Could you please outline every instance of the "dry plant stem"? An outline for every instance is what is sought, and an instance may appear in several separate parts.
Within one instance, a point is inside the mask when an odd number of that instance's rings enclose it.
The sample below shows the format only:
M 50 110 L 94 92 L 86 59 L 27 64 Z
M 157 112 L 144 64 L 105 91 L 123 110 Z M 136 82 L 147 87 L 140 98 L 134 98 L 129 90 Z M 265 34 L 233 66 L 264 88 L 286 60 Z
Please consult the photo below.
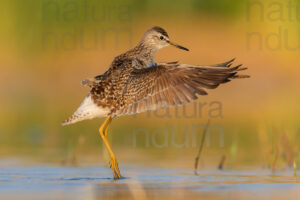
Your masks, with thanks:
M 294 175 L 296 178 L 297 176 L 297 170 L 296 161 L 294 159 L 293 163 Z
M 219 171 L 220 170 L 223 170 L 225 161 L 226 160 L 226 156 L 224 154 L 221 158 L 220 162 L 218 166 Z
M 210 122 L 210 120 L 208 120 L 208 121 L 203 132 L 200 145 L 198 152 L 198 153 L 195 159 L 194 170 L 194 174 L 197 175 L 199 174 L 197 172 L 199 160 L 204 144 L 204 143 L 206 136 L 207 132 Z
M 276 171 L 276 165 L 278 160 L 279 154 L 279 148 L 277 145 L 275 151 L 274 159 L 271 166 L 272 173 L 275 173 Z

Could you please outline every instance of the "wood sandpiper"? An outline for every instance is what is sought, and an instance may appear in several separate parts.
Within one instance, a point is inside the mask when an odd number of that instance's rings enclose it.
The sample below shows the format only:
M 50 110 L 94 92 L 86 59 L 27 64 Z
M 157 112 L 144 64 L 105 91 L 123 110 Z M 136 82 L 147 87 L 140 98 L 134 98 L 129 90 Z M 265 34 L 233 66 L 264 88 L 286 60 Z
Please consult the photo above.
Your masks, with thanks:
M 203 66 L 198 66 L 186 64 L 179 64 L 178 62 L 160 63 L 156 63 L 154 60 L 155 53 L 159 50 L 170 45 L 188 51 L 188 49 L 175 43 L 171 42 L 167 33 L 163 28 L 156 26 L 147 30 L 136 47 L 114 58 L 108 70 L 103 74 L 90 79 L 83 80 L 82 85 L 89 87 L 90 91 L 82 103 L 72 116 L 63 122 L 63 125 L 72 124 L 83 120 L 106 117 L 105 122 L 99 127 L 99 132 L 110 155 L 112 172 L 115 179 L 120 179 L 121 176 L 116 158 L 110 146 L 107 136 L 108 129 L 113 118 L 125 115 L 130 115 L 143 112 L 150 110 L 155 110 L 172 106 L 184 105 L 198 98 L 198 95 L 207 95 L 206 89 L 216 89 L 220 84 L 228 82 L 232 79 L 237 78 L 246 78 L 250 76 L 237 74 L 240 71 L 245 69 L 240 65 L 233 67 L 231 65 L 234 59 L 227 62 L 215 65 Z

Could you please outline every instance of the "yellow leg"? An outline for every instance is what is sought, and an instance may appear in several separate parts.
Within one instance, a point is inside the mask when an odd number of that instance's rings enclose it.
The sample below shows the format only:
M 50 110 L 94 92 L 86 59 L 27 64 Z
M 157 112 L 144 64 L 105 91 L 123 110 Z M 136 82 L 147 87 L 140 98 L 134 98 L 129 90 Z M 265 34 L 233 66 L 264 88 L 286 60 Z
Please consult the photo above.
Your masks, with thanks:
M 117 161 L 115 156 L 109 144 L 107 137 L 107 132 L 110 124 L 112 120 L 111 116 L 108 116 L 105 120 L 103 124 L 101 125 L 99 129 L 99 133 L 103 140 L 104 144 L 105 144 L 108 151 L 110 155 L 111 161 L 111 168 L 113 173 L 114 179 L 120 179 L 121 177 L 120 171 L 119 170 Z
M 108 117 L 108 120 L 106 119 L 107 120 L 106 125 L 106 127 L 105 127 L 103 132 L 105 137 L 107 137 L 107 135 L 108 129 L 112 121 L 112 118 L 110 117 Z

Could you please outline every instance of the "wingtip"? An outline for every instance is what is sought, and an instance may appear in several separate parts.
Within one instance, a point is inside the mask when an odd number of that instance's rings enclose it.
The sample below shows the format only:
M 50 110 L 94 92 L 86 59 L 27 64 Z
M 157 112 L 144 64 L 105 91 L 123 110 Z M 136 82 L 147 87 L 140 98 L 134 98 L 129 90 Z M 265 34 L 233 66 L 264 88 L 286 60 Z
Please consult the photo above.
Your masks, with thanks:
M 230 67 L 235 59 L 235 58 L 232 59 L 226 62 L 218 64 L 212 65 L 214 67 L 228 67 L 226 68 Z
M 252 76 L 248 75 L 242 75 L 238 74 L 234 76 L 231 78 L 240 79 L 245 78 L 249 78 Z
M 233 58 L 227 62 L 226 62 L 225 66 L 228 67 L 230 67 L 232 64 L 236 59 L 235 57 Z

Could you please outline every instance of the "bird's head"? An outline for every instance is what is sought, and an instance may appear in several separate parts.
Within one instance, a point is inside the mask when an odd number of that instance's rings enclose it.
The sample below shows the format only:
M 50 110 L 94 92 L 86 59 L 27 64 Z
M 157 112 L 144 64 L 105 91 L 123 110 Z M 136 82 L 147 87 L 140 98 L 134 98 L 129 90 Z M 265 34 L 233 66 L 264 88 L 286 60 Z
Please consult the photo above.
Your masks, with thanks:
M 184 50 L 189 51 L 188 49 L 171 41 L 170 41 L 169 37 L 167 33 L 163 28 L 156 26 L 147 30 L 144 34 L 142 38 L 142 41 L 145 45 L 150 46 L 150 47 L 156 49 L 154 50 L 158 50 L 170 45 L 178 48 Z

